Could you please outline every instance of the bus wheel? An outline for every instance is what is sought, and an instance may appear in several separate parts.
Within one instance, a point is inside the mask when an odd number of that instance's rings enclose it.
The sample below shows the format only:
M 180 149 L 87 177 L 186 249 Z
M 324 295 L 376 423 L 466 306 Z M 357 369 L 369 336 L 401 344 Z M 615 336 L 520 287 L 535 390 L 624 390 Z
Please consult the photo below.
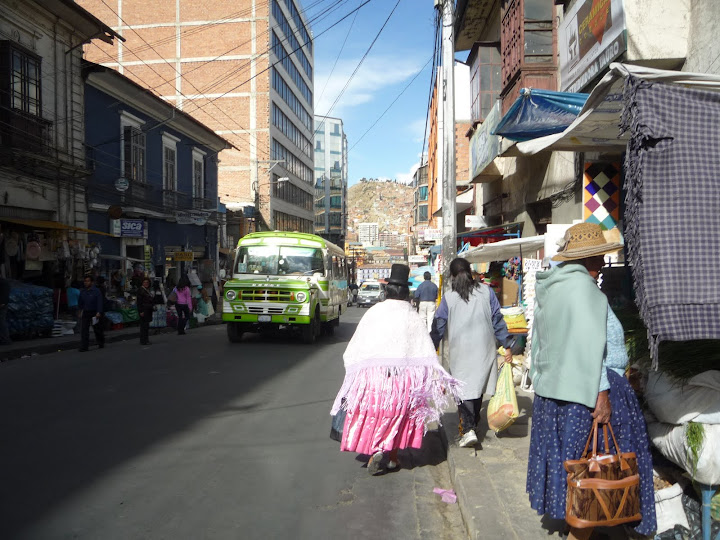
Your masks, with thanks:
M 330 336 L 334 335 L 335 327 L 335 320 L 324 323 L 323 328 L 324 333 L 329 336 Z
M 315 315 L 309 324 L 302 327 L 302 338 L 304 343 L 309 344 L 314 343 L 320 331 L 319 313 L 316 311 Z
M 231 322 L 227 324 L 227 332 L 228 338 L 231 343 L 237 343 L 241 342 L 243 332 L 240 328 L 240 324 Z

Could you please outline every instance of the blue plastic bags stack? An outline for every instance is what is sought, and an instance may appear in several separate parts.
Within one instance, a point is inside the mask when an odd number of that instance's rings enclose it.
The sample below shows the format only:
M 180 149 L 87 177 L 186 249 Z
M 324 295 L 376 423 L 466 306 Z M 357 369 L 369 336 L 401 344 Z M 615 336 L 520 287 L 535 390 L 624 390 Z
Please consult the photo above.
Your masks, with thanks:
M 53 308 L 53 290 L 49 288 L 27 284 L 12 280 L 11 285 L 7 316 L 8 329 L 11 336 L 18 336 L 31 337 L 35 335 L 51 331 L 54 325 Z

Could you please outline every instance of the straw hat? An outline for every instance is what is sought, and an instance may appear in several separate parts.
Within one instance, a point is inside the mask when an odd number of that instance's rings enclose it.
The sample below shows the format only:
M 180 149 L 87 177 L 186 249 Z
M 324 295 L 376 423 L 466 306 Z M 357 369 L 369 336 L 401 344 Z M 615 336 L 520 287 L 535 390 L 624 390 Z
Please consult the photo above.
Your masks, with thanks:
M 614 252 L 622 248 L 623 244 L 619 242 L 608 242 L 599 224 L 591 223 L 579 223 L 569 228 L 566 232 L 563 240 L 563 244 L 558 253 L 551 259 L 555 261 L 565 261 L 582 259 Z

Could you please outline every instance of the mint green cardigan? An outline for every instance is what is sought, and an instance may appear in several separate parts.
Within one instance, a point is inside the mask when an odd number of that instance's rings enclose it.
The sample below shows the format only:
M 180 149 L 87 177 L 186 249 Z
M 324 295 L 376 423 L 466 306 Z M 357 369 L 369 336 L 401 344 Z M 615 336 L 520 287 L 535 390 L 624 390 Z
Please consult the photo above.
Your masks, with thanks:
M 531 376 L 535 393 L 539 396 L 583 404 L 591 408 L 595 407 L 599 390 L 601 372 L 607 339 L 607 300 L 585 268 L 581 264 L 565 263 L 545 272 L 537 273 L 536 302 L 534 313 L 531 356 Z

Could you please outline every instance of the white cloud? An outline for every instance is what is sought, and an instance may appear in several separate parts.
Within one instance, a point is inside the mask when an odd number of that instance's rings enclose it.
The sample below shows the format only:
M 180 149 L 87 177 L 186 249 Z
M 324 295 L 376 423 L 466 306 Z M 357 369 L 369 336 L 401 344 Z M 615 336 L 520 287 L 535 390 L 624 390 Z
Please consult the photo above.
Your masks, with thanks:
M 396 173 L 396 178 L 398 183 L 407 184 L 411 184 L 415 173 L 420 165 L 420 161 L 411 166 L 409 172 L 404 172 Z
M 416 74 L 423 65 L 414 59 L 385 56 L 383 57 L 368 57 L 354 77 L 338 102 L 330 113 L 331 116 L 342 116 L 341 110 L 367 103 L 373 100 L 375 93 L 385 88 L 403 81 Z M 327 79 L 331 65 L 316 67 L 315 90 L 316 101 L 315 106 L 315 114 L 323 115 L 328 113 L 329 108 L 338 97 L 360 59 L 340 59 L 329 81 Z
M 422 144 L 425 139 L 426 118 L 420 118 L 408 124 L 408 130 L 413 138 L 413 141 Z

